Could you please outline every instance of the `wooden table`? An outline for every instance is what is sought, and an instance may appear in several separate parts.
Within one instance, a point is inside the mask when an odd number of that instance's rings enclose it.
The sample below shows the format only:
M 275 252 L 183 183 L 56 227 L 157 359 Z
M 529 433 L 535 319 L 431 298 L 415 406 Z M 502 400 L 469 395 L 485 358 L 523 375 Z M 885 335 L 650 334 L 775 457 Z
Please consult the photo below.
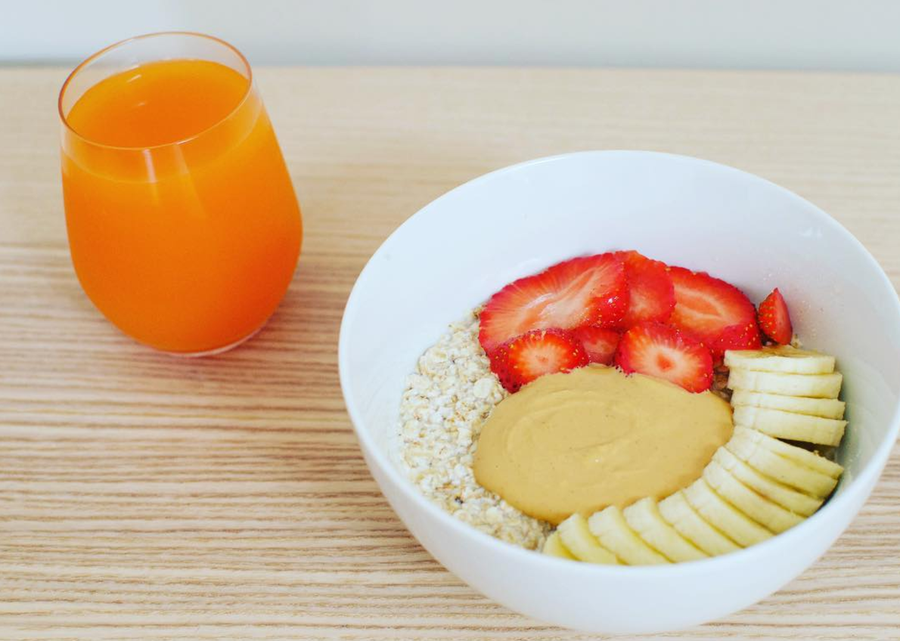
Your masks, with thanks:
M 58 176 L 56 94 L 65 74 L 61 69 L 0 69 L 0 639 L 29 639 L 587 639 L 526 619 L 478 595 L 437 564 L 410 536 L 379 493 L 360 456 L 339 392 L 336 359 L 337 330 L 346 296 L 365 261 L 392 229 L 434 197 L 483 172 L 532 157 L 591 148 L 656 149 L 705 157 L 762 175 L 818 203 L 856 234 L 900 285 L 900 77 L 876 75 L 519 69 L 260 69 L 258 76 L 302 203 L 307 233 L 297 276 L 280 310 L 260 335 L 233 353 L 203 360 L 182 360 L 155 353 L 126 339 L 104 320 L 83 295 L 69 263 Z M 900 639 L 900 448 L 868 504 L 844 536 L 815 566 L 776 595 L 726 620 L 663 638 Z

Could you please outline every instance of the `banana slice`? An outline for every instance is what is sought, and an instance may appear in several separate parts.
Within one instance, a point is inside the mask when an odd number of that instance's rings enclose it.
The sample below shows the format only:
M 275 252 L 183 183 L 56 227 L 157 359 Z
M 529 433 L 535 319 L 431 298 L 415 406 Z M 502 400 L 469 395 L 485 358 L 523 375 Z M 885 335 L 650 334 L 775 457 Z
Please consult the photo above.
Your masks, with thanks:
M 661 515 L 680 534 L 704 552 L 713 556 L 727 553 L 741 549 L 737 544 L 702 518 L 690 504 L 685 497 L 683 491 L 679 491 L 660 501 L 658 505 Z
M 836 399 L 839 395 L 842 382 L 842 375 L 838 372 L 827 374 L 811 375 L 753 371 L 734 367 L 730 371 L 727 386 L 732 389 L 745 390 L 792 396 Z
M 720 447 L 713 457 L 714 461 L 748 487 L 789 511 L 805 517 L 812 515 L 821 506 L 823 499 L 812 496 L 789 487 L 770 478 L 757 471 L 732 454 L 728 449 Z
M 847 421 L 830 419 L 787 412 L 781 410 L 751 407 L 747 406 L 738 406 L 734 408 L 733 418 L 735 424 L 754 428 L 768 435 L 773 437 L 831 446 L 836 446 L 840 443 Z
M 636 533 L 643 540 L 674 562 L 698 560 L 709 556 L 686 539 L 662 517 L 656 501 L 650 497 L 646 497 L 623 509 L 623 514 L 627 523 Z
M 738 434 L 736 428 L 735 435 L 724 445 L 730 452 L 761 473 L 773 479 L 816 497 L 823 498 L 828 496 L 834 488 L 837 482 L 834 478 L 810 468 L 795 460 L 784 457 L 776 453 L 760 444 Z
M 614 554 L 603 547 L 591 533 L 586 519 L 577 513 L 560 523 L 557 529 L 563 544 L 576 559 L 581 561 L 604 564 L 618 564 L 618 559 Z
M 802 522 L 803 518 L 785 509 L 749 488 L 738 480 L 723 467 L 713 460 L 704 470 L 703 477 L 712 489 L 722 497 L 753 520 L 775 533 L 780 533 Z
M 588 520 L 590 532 L 597 538 L 604 547 L 611 551 L 627 565 L 643 565 L 666 564 L 671 562 L 649 546 L 629 527 L 618 507 L 610 506 L 592 515 Z
M 745 406 L 779 410 L 806 415 L 815 416 L 831 419 L 843 419 L 845 403 L 834 399 L 807 398 L 791 396 L 785 396 L 737 389 L 732 393 L 731 403 L 735 408 Z
M 740 545 L 747 546 L 763 541 L 773 536 L 772 532 L 750 519 L 721 497 L 701 478 L 696 481 L 684 490 L 685 497 L 702 517 L 715 526 Z
M 554 531 L 547 538 L 542 549 L 542 553 L 552 556 L 573 560 L 577 560 L 575 556 L 571 554 L 562 542 L 561 538 L 558 531 Z
M 803 374 L 828 374 L 834 372 L 835 362 L 834 357 L 816 352 L 798 349 L 790 346 L 766 347 L 759 350 L 734 350 L 726 351 L 724 357 L 724 363 L 727 367 L 758 371 Z
M 843 471 L 843 467 L 839 464 L 803 448 L 788 444 L 754 429 L 741 426 L 736 426 L 732 435 L 741 437 L 760 445 L 773 452 L 835 479 L 839 479 Z

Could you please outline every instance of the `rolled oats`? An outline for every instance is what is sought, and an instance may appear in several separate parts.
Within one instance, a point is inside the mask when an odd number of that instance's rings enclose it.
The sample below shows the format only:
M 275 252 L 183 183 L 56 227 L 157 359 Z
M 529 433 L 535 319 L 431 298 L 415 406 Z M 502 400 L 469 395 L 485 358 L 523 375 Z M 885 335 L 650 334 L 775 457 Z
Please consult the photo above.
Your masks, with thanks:
M 406 389 L 402 397 L 399 422 L 401 457 L 410 478 L 428 498 L 456 517 L 497 538 L 531 549 L 540 548 L 549 530 L 547 524 L 524 514 L 493 493 L 480 486 L 475 480 L 472 465 L 480 428 L 492 410 L 507 394 L 490 370 L 488 361 L 478 341 L 479 322 L 475 311 L 464 320 L 450 325 L 449 330 L 419 358 L 416 371 L 408 377 Z

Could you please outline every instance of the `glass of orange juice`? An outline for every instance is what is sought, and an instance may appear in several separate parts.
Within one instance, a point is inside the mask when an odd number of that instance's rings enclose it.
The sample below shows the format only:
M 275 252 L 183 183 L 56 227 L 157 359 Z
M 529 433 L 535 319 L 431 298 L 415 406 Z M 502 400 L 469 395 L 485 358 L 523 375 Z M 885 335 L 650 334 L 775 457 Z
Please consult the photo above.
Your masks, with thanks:
M 197 355 L 226 350 L 253 336 L 273 313 L 286 292 L 298 260 L 302 235 L 300 210 L 282 154 L 246 59 L 233 46 L 208 35 L 172 32 L 142 36 L 115 44 L 93 55 L 74 70 L 60 91 L 62 184 L 69 242 L 74 269 L 86 294 L 112 323 L 136 340 L 168 352 Z

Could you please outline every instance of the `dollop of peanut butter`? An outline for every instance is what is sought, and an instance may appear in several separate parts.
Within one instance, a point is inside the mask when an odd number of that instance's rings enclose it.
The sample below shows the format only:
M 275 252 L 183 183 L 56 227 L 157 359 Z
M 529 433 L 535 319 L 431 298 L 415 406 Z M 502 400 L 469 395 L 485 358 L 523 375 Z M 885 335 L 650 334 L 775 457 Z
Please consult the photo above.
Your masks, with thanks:
M 586 516 L 609 505 L 622 507 L 647 496 L 661 499 L 697 480 L 717 449 L 729 439 L 733 431 L 732 412 L 727 402 L 710 392 L 691 393 L 667 381 L 638 374 L 626 375 L 616 368 L 593 365 L 567 373 L 547 375 L 537 379 L 497 405 L 483 426 L 474 459 L 475 480 L 526 514 L 556 524 L 577 511 Z

